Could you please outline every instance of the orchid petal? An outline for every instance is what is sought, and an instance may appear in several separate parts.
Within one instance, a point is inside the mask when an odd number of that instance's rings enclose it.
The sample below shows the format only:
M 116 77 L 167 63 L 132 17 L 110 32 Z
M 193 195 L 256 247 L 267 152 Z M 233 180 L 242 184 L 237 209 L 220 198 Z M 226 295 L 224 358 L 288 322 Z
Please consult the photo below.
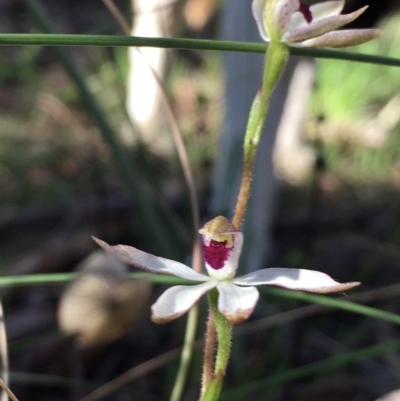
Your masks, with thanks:
M 310 9 L 313 17 L 313 21 L 320 20 L 329 17 L 340 14 L 344 8 L 345 2 L 344 0 L 335 0 L 333 1 L 328 1 L 316 4 L 311 6 Z
M 353 21 L 361 15 L 369 6 L 366 6 L 354 12 L 349 14 L 341 15 L 336 15 L 325 18 L 315 21 L 308 25 L 304 27 L 292 30 L 285 33 L 282 38 L 282 41 L 287 42 L 301 42 L 324 34 L 339 28 Z
M 278 33 L 282 34 L 287 31 L 292 17 L 294 13 L 298 11 L 301 4 L 299 0 L 281 0 L 277 2 L 275 10 L 275 20 L 277 23 Z
M 335 0 L 333 1 L 328 1 L 316 4 L 310 7 L 310 11 L 312 15 L 314 21 L 340 14 L 344 6 L 345 0 Z M 287 27 L 289 31 L 307 26 L 308 24 L 301 12 L 297 12 L 293 14 L 293 15 Z
M 369 41 L 378 37 L 383 33 L 378 29 L 355 29 L 351 30 L 343 30 L 330 32 L 316 38 L 310 39 L 306 41 L 294 44 L 300 47 L 327 47 L 338 48 L 350 46 L 355 46 Z
M 103 241 L 93 237 L 94 240 L 105 250 L 113 254 L 125 263 L 155 273 L 168 274 L 177 276 L 186 279 L 196 281 L 209 281 L 210 277 L 196 272 L 189 267 L 179 262 L 155 256 L 130 246 L 122 245 L 111 246 Z
M 256 271 L 242 277 L 237 278 L 231 281 L 239 285 L 251 286 L 260 285 L 273 285 L 295 290 L 306 291 L 318 293 L 326 293 L 344 291 L 359 285 L 359 282 L 339 283 L 326 274 L 321 272 L 302 269 L 276 268 L 269 268 Z
M 189 310 L 198 300 L 202 295 L 218 285 L 218 281 L 210 281 L 199 285 L 189 286 L 175 286 L 168 289 L 159 297 L 155 304 L 152 305 L 152 321 L 156 323 L 163 324 L 168 322 L 181 316 Z
M 239 324 L 248 318 L 253 311 L 259 297 L 259 291 L 254 287 L 239 287 L 227 281 L 223 281 L 218 284 L 217 288 L 219 292 L 218 305 L 218 309 L 225 317 L 229 321 L 233 324 Z
M 292 17 L 287 26 L 287 30 L 289 31 L 293 30 L 298 29 L 309 26 L 309 24 L 306 20 L 304 16 L 301 12 L 295 12 Z
M 268 33 L 266 29 L 264 18 L 264 12 L 265 4 L 267 0 L 253 0 L 252 5 L 252 9 L 253 15 L 256 21 L 257 26 L 260 34 L 263 40 L 268 41 L 270 40 Z

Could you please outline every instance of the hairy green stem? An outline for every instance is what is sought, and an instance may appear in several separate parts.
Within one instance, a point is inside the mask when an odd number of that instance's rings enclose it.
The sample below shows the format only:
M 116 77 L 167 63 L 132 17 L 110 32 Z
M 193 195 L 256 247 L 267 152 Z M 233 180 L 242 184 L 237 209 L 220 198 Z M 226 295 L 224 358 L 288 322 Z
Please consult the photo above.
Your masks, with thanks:
M 214 375 L 217 376 L 221 374 L 225 377 L 225 374 L 230 355 L 231 348 L 232 324 L 225 319 L 218 309 L 218 294 L 216 290 L 215 290 L 210 294 L 213 299 L 211 309 L 212 307 L 212 311 L 216 328 L 218 344 Z
M 244 217 L 248 201 L 250 195 L 254 163 L 256 152 L 262 135 L 263 129 L 268 111 L 270 98 L 275 87 L 283 71 L 289 56 L 289 51 L 288 47 L 280 42 L 271 42 L 267 50 L 264 67 L 263 80 L 261 89 L 257 94 L 251 108 L 244 141 L 244 166 L 242 180 L 234 215 L 232 222 L 235 227 L 240 230 Z
M 224 316 L 220 312 L 218 308 L 218 291 L 214 289 L 209 292 L 209 300 L 211 312 L 213 316 L 217 335 L 217 353 L 214 371 L 214 376 L 213 378 L 206 388 L 204 394 L 201 399 L 201 401 L 217 401 L 221 391 L 230 355 L 231 348 L 232 328 L 232 324 L 226 320 Z

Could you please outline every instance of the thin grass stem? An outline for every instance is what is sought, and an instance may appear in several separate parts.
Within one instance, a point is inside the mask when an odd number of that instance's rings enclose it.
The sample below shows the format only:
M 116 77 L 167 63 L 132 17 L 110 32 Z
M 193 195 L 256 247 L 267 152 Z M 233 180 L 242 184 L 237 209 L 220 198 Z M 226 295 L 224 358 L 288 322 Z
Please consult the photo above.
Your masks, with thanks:
M 270 287 L 268 288 L 261 288 L 261 291 L 269 295 L 273 295 L 314 303 L 336 308 L 374 318 L 382 319 L 395 324 L 400 324 L 400 315 L 388 312 L 378 309 L 356 303 L 341 300 L 320 295 L 278 288 Z
M 2 381 L 0 384 L 3 388 L 3 392 L 2 392 L 0 400 L 3 401 L 8 401 L 9 396 L 14 399 L 12 395 L 10 395 L 8 387 L 9 385 L 9 360 L 8 345 L 6 328 L 4 312 L 2 300 L 0 298 L 0 345 L 1 361 Z
M 6 399 L 8 399 L 8 397 L 10 397 L 12 401 L 19 401 L 17 397 L 15 395 L 10 389 L 6 383 L 1 378 L 0 381 L 0 385 L 3 389 L 7 397 Z
M 153 47 L 183 49 L 198 50 L 210 50 L 255 53 L 266 53 L 267 44 L 256 43 L 197 39 L 175 38 L 128 37 L 113 35 L 82 35 L 60 34 L 9 34 L 0 34 L 0 45 L 30 45 L 53 46 L 99 46 L 122 47 L 136 46 L 137 47 Z M 343 60 L 389 66 L 400 67 L 400 59 L 390 57 L 327 49 L 313 48 L 294 48 L 290 47 L 290 54 L 294 56 L 311 57 L 315 58 Z

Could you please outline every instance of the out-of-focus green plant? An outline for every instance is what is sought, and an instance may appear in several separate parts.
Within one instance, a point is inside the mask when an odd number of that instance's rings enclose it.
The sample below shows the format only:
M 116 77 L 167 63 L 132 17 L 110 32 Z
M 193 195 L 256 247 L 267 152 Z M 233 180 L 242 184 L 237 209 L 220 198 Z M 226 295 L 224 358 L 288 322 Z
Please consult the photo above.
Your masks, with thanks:
M 397 69 L 387 69 L 381 65 L 343 63 L 336 60 L 316 60 L 316 87 L 311 96 L 310 116 L 306 131 L 306 137 L 312 141 L 317 140 L 319 149 L 327 166 L 327 170 L 336 174 L 344 180 L 354 184 L 371 184 L 384 183 L 398 187 L 398 178 L 395 173 L 400 163 L 398 148 L 400 144 L 400 117 L 398 111 L 400 104 L 398 89 L 400 85 L 400 75 Z M 377 53 L 393 58 L 400 58 L 400 33 L 398 29 L 400 14 L 395 14 L 379 23 L 385 34 L 374 41 L 363 44 L 351 50 L 355 52 Z
M 315 113 L 322 113 L 328 119 L 352 121 L 364 115 L 370 115 L 385 104 L 393 96 L 397 94 L 400 86 L 400 75 L 397 69 L 387 69 L 381 65 L 344 63 L 336 60 L 317 60 L 316 80 L 317 84 L 315 93 L 312 98 L 312 107 Z M 380 25 L 385 33 L 377 39 L 363 44 L 350 50 L 356 53 L 362 53 L 379 54 L 394 58 L 400 58 L 400 33 L 398 28 L 400 21 L 400 14 L 396 14 L 388 19 L 384 20 Z

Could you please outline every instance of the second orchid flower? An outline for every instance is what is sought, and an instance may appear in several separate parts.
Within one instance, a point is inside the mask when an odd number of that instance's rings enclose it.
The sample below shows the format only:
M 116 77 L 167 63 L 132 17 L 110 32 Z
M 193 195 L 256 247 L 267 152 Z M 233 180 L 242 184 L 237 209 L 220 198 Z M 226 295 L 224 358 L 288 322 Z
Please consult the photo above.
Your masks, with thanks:
M 349 14 L 341 14 L 346 1 L 340 0 L 328 1 L 309 6 L 298 0 L 253 0 L 252 6 L 254 15 L 260 34 L 265 41 L 280 41 L 296 47 L 341 47 L 354 46 L 377 38 L 382 32 L 377 29 L 365 29 L 337 30 L 358 18 L 369 6 L 363 7 Z

